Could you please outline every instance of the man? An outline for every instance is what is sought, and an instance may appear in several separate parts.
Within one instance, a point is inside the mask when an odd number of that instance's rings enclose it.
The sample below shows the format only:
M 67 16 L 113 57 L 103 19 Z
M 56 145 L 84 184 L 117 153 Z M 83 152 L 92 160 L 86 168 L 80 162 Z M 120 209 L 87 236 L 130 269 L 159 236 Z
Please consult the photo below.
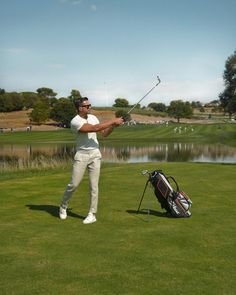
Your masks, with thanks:
M 101 155 L 97 138 L 97 132 L 100 132 L 103 137 L 107 136 L 112 132 L 114 127 L 118 127 L 124 122 L 122 118 L 117 118 L 100 123 L 96 116 L 90 114 L 91 106 L 88 97 L 84 97 L 74 102 L 78 113 L 71 121 L 71 129 L 76 135 L 76 153 L 74 159 L 71 182 L 68 184 L 63 196 L 59 212 L 60 219 L 67 219 L 67 211 L 68 203 L 73 193 L 79 185 L 82 179 L 86 169 L 88 168 L 90 193 L 90 207 L 88 215 L 83 221 L 84 224 L 88 224 L 96 222 L 96 216 L 98 201 L 98 185 L 100 173 Z

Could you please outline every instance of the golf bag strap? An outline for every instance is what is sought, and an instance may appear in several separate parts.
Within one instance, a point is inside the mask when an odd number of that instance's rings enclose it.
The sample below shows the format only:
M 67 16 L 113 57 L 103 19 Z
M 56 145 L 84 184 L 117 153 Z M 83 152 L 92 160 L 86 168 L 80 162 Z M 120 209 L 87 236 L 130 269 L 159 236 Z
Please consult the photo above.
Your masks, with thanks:
M 177 192 L 181 191 L 179 189 L 179 187 L 175 179 L 173 178 L 175 177 L 170 176 L 168 177 L 167 178 L 169 182 L 169 179 L 173 179 L 171 180 L 175 183 Z

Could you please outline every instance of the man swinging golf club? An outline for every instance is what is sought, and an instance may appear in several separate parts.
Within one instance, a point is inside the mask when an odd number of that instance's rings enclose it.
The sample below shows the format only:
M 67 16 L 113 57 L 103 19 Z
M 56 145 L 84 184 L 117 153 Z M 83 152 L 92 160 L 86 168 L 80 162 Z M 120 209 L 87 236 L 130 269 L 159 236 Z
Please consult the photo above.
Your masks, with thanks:
M 111 120 L 100 123 L 97 117 L 91 114 L 90 115 L 91 105 L 87 97 L 83 97 L 74 103 L 78 113 L 71 121 L 71 129 L 76 135 L 76 152 L 74 159 L 71 181 L 67 186 L 62 199 L 59 212 L 60 219 L 67 219 L 67 211 L 68 203 L 73 193 L 79 185 L 87 168 L 89 176 L 90 200 L 90 206 L 88 216 L 83 221 L 84 224 L 89 224 L 97 221 L 95 215 L 97 211 L 98 201 L 98 186 L 100 173 L 101 155 L 97 138 L 97 131 L 104 137 L 107 137 L 113 130 L 113 128 L 122 125 L 124 121 L 122 118 L 115 118 Z

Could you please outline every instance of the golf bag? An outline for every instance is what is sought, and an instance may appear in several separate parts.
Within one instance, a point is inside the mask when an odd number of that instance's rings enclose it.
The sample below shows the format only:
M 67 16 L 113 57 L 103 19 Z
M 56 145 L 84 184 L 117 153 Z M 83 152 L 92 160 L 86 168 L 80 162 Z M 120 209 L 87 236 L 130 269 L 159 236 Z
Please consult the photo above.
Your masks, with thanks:
M 156 170 L 152 172 L 145 171 L 143 174 L 149 173 L 149 176 L 139 205 L 138 212 L 140 208 L 142 200 L 144 196 L 148 182 L 153 186 L 156 197 L 162 208 L 164 209 L 174 217 L 190 217 L 192 213 L 188 210 L 191 208 L 192 202 L 188 196 L 184 192 L 180 190 L 178 185 L 174 178 L 170 176 L 169 177 L 165 176 L 161 170 Z M 173 189 L 170 183 L 170 179 L 174 182 L 176 186 L 176 190 Z

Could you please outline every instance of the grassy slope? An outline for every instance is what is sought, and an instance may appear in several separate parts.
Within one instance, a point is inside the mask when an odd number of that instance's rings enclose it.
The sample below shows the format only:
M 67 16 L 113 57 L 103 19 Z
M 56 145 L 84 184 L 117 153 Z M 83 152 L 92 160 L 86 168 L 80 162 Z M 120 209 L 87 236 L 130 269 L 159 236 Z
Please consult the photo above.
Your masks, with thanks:
M 236 171 L 233 165 L 178 163 L 147 164 L 103 165 L 100 186 L 100 203 L 97 223 L 86 226 L 82 224 L 82 218 L 87 214 L 87 190 L 88 182 L 87 175 L 70 204 L 69 218 L 62 222 L 57 216 L 59 199 L 70 176 L 70 169 L 32 172 L 28 171 L 4 174 L 1 178 L 0 186 L 1 194 L 0 219 L 1 238 L 0 249 L 1 261 L 0 268 L 1 274 L 0 278 L 1 294 L 15 294 L 19 295 L 36 294 L 79 294 L 90 295 L 131 294 L 135 295 L 158 294 L 231 295 L 235 294 L 235 224 L 236 192 L 235 185 Z M 151 214 L 135 214 L 146 180 L 139 172 L 143 169 L 156 169 L 161 168 L 168 174 L 174 176 L 185 192 L 189 194 L 193 202 L 192 217 L 188 219 L 174 219 L 164 217 L 151 189 L 148 188 L 142 207 L 151 209 Z

